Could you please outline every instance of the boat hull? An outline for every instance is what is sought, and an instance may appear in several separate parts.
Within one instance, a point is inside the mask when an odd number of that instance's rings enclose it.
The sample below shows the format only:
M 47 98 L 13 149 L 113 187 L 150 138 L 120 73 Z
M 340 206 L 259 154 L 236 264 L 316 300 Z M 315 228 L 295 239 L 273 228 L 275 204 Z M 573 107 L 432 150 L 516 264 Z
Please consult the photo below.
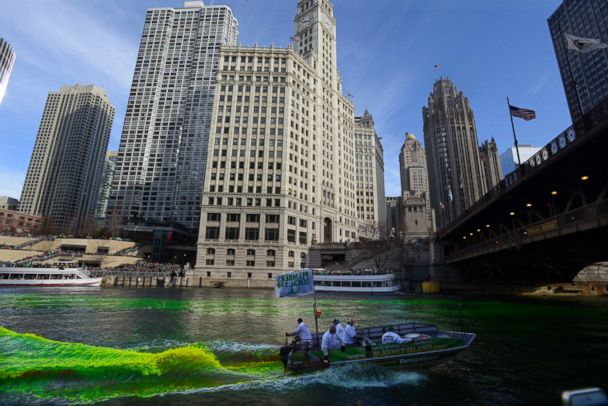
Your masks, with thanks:
M 31 268 L 9 267 L 0 267 L 0 287 L 10 288 L 19 287 L 97 287 L 101 286 L 102 278 L 92 278 L 86 270 L 79 268 L 69 268 L 65 269 L 53 268 Z
M 475 333 L 468 333 L 438 330 L 435 326 L 416 323 L 399 324 L 391 330 L 401 335 L 410 334 L 417 338 L 403 344 L 380 344 L 383 333 L 388 330 L 383 327 L 374 327 L 362 329 L 361 333 L 365 346 L 353 346 L 340 350 L 329 350 L 329 362 L 322 362 L 321 358 L 322 354 L 319 350 L 312 350 L 308 356 L 304 356 L 302 351 L 294 350 L 285 363 L 285 372 L 290 373 L 313 371 L 330 367 L 336 367 L 359 364 L 370 364 L 393 368 L 406 369 L 422 368 L 436 365 L 470 348 L 476 338 Z M 319 337 L 315 334 L 313 338 L 317 349 Z
M 89 279 L 67 280 L 33 280 L 29 281 L 23 280 L 0 280 L 0 287 L 74 287 L 100 287 L 102 282 L 102 278 L 91 278 Z

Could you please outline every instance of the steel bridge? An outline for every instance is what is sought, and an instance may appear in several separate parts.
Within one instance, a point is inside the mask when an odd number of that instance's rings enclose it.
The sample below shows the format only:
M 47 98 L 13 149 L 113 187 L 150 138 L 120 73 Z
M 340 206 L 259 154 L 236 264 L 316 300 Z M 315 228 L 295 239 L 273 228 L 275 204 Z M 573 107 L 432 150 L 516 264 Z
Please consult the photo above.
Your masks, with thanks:
M 595 262 L 608 259 L 608 98 L 583 118 L 561 133 L 515 171 L 506 175 L 505 179 L 437 235 L 444 246 L 446 262 L 459 267 L 467 279 L 538 280 L 558 280 L 569 281 L 582 268 Z

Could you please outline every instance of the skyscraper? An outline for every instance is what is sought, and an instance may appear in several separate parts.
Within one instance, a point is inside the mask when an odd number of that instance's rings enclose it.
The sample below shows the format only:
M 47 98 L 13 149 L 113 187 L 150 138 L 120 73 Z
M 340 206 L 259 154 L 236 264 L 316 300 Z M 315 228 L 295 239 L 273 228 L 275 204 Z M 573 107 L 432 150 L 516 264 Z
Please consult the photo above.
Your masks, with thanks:
M 493 137 L 491 140 L 485 140 L 483 144 L 479 147 L 480 159 L 487 189 L 488 191 L 494 188 L 501 180 L 503 176 L 497 145 Z
M 427 164 L 425 149 L 412 133 L 407 133 L 406 137 L 399 156 L 402 191 L 402 218 L 404 223 L 401 228 L 403 237 L 406 241 L 413 239 L 429 237 L 433 233 L 434 227 L 434 221 L 433 214 L 430 203 Z
M 501 168 L 503 176 L 504 176 L 512 172 L 516 169 L 518 164 L 516 147 L 512 146 L 503 152 L 500 156 Z M 538 152 L 542 148 L 537 147 L 527 144 L 519 144 L 518 147 L 520 159 L 522 164 Z
M 95 213 L 95 217 L 98 219 L 104 219 L 106 216 L 109 197 L 110 195 L 112 182 L 114 175 L 116 165 L 117 151 L 108 151 L 105 158 L 102 175 L 102 179 L 100 183 L 99 192 Z
M 357 218 L 355 172 L 354 105 L 342 92 L 342 84 L 337 70 L 336 27 L 332 6 L 328 0 L 298 0 L 295 22 L 294 46 L 286 49 L 251 47 L 222 48 L 213 115 L 214 129 L 210 140 L 197 257 L 197 269 L 203 277 L 218 278 L 234 284 L 273 285 L 273 275 L 306 265 L 308 248 L 313 243 L 356 241 L 358 225 Z
M 27 173 L 21 197 L 20 211 L 33 215 L 46 216 L 56 232 L 79 234 L 85 223 L 93 218 L 107 148 L 115 111 L 104 91 L 93 85 L 61 86 L 60 91 L 49 93 Z
M 429 188 L 426 155 L 425 149 L 419 141 L 417 141 L 415 135 L 411 133 L 407 133 L 406 138 L 400 152 L 399 157 L 402 192 L 407 191 L 418 193 L 428 193 Z
M 0 105 L 6 93 L 9 80 L 16 57 L 15 53 L 13 49 L 10 45 L 4 38 L 0 37 Z
M 430 188 L 431 204 L 435 212 L 437 227 L 440 230 L 444 228 L 467 208 L 479 199 L 487 190 L 479 157 L 478 140 L 474 116 L 467 97 L 456 89 L 453 83 L 448 79 L 441 78 L 435 82 L 433 90 L 428 100 L 428 107 L 423 107 L 424 135 L 427 158 Z
M 566 48 L 564 33 L 568 33 L 580 37 L 600 39 L 603 43 L 608 43 L 608 8 L 605 0 L 564 0 L 548 20 L 551 35 L 572 119 L 576 121 L 598 104 L 608 98 L 608 49 L 595 50 L 587 53 L 582 53 Z
M 355 157 L 356 179 L 356 195 L 357 213 L 359 221 L 359 235 L 366 238 L 375 239 L 386 237 L 387 232 L 386 225 L 386 206 L 385 197 L 383 147 L 374 127 L 373 116 L 366 110 L 363 116 L 355 117 Z
M 177 222 L 195 232 L 198 228 L 215 86 L 215 77 L 218 67 L 220 47 L 236 45 L 238 38 L 238 23 L 228 6 L 204 6 L 202 1 L 186 1 L 184 8 L 157 8 L 148 10 L 143 31 L 116 163 L 116 170 L 107 214 L 116 222 L 116 217 L 132 222 L 159 223 Z

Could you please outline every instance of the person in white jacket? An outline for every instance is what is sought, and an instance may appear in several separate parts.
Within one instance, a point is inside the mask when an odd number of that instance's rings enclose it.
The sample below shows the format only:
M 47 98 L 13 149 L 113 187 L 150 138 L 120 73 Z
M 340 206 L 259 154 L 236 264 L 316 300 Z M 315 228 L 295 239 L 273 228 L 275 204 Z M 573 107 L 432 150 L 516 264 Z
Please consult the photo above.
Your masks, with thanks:
M 333 322 L 336 328 L 336 333 L 344 342 L 344 331 L 345 329 L 343 325 L 340 321 L 339 319 L 334 319 Z
M 286 337 L 293 336 L 298 336 L 300 343 L 300 349 L 307 350 L 312 348 L 312 336 L 310 331 L 308 327 L 304 322 L 302 318 L 298 318 L 297 322 L 298 326 L 290 333 L 286 333 Z
M 343 342 L 340 336 L 336 332 L 336 326 L 332 324 L 329 329 L 329 330 L 324 333 L 322 337 L 321 348 L 323 352 L 324 357 L 324 361 L 327 362 L 328 360 L 328 351 L 331 349 L 335 349 L 343 347 Z
M 356 336 L 357 336 L 355 327 L 354 326 L 354 320 L 350 319 L 344 329 L 342 337 L 343 341 L 345 345 L 352 345 L 356 343 Z
M 392 331 L 392 327 L 389 327 L 387 332 L 384 333 L 382 337 L 382 344 L 399 344 L 406 343 L 412 340 L 408 339 L 405 339 L 399 336 L 399 335 Z

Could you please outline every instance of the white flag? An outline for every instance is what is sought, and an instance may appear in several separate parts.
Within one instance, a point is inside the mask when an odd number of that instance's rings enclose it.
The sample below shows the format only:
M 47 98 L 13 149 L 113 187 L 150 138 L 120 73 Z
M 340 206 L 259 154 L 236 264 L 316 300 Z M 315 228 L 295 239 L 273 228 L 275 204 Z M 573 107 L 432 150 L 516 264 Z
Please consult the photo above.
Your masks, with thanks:
M 574 50 L 583 53 L 585 53 L 600 49 L 608 48 L 608 44 L 602 42 L 598 39 L 578 37 L 568 33 L 564 33 L 567 41 L 567 48 L 570 50 Z

